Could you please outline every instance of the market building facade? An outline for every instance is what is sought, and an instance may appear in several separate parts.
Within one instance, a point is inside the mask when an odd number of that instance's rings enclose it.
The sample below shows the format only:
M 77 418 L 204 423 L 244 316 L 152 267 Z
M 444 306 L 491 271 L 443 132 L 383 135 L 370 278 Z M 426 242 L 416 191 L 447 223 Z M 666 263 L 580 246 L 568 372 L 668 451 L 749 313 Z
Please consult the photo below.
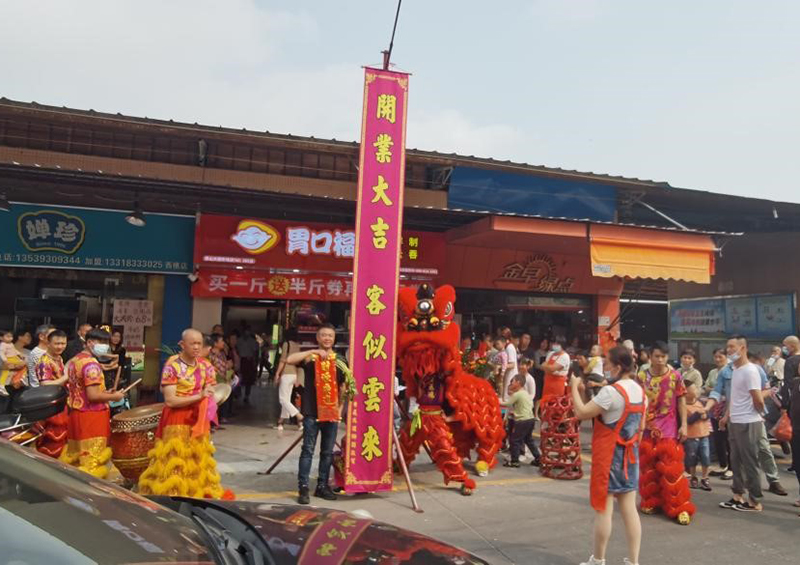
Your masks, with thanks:
M 63 263 L 70 253 L 41 249 L 28 253 L 53 255 L 62 264 L 24 263 L 23 254 L 9 247 L 12 261 L 1 261 L 8 281 L 24 279 L 31 288 L 23 292 L 10 281 L 5 296 L 51 296 L 42 273 L 57 272 L 73 296 L 80 294 L 79 277 L 96 277 L 107 301 L 98 312 L 73 319 L 105 322 L 116 295 L 105 287 L 120 288 L 120 296 L 153 300 L 156 322 L 144 332 L 148 355 L 156 360 L 161 345 L 177 342 L 176 329 L 192 323 L 207 332 L 217 322 L 231 329 L 241 324 L 286 327 L 325 317 L 347 332 L 357 171 L 358 144 L 345 142 L 203 126 L 0 100 L 0 208 L 0 228 L 20 245 L 19 216 L 50 210 L 64 215 L 101 214 L 106 222 L 86 230 L 86 238 L 73 263 Z M 631 211 L 643 194 L 660 194 L 667 189 L 663 183 L 408 149 L 407 153 L 402 282 L 452 283 L 458 291 L 460 322 L 465 332 L 491 331 L 504 324 L 540 337 L 558 334 L 588 343 L 616 338 L 625 324 L 623 301 L 651 295 L 666 302 L 666 278 L 704 284 L 711 280 L 720 232 L 677 228 L 657 215 L 642 217 Z M 3 306 L 7 324 L 20 324 L 25 314 L 9 302 Z M 144 213 L 145 227 L 137 228 L 125 220 L 136 212 Z M 100 242 L 116 253 L 90 252 Z M 50 237 L 54 239 L 59 220 L 53 215 Z M 129 290 L 126 277 L 138 277 Z

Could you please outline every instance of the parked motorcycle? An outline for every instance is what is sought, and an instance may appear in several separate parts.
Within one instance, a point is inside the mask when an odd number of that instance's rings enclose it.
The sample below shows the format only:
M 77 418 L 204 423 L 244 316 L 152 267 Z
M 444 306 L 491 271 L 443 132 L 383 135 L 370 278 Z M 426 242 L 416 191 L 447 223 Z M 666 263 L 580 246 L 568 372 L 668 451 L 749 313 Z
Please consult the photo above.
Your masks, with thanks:
M 68 394 L 65 388 L 60 386 L 41 386 L 34 388 L 29 388 L 15 394 L 6 405 L 6 409 L 0 413 L 0 436 L 13 442 L 25 446 L 34 444 L 44 432 L 43 421 L 60 413 L 65 408 Z

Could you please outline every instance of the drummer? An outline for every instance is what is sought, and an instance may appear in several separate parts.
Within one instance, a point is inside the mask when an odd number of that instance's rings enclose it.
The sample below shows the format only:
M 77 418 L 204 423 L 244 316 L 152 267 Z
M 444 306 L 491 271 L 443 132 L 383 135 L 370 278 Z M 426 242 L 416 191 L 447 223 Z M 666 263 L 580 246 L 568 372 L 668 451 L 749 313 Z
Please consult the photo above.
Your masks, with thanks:
M 107 392 L 105 388 L 103 369 L 97 359 L 108 354 L 110 337 L 108 332 L 98 329 L 92 329 L 86 335 L 84 349 L 69 361 L 66 367 L 68 379 L 68 403 L 69 415 L 67 448 L 61 459 L 99 478 L 107 478 L 110 468 L 111 449 L 107 445 L 110 434 L 110 412 L 108 404 L 125 398 L 123 392 Z
M 204 341 L 202 333 L 194 329 L 188 329 L 183 332 L 180 344 L 181 352 L 167 362 L 162 372 L 161 387 L 165 403 L 148 467 L 141 476 L 139 482 L 139 493 L 145 495 L 187 496 L 197 498 L 233 498 L 233 494 L 223 490 L 213 456 L 214 449 L 210 441 L 210 424 L 209 401 L 213 396 L 216 381 L 214 368 L 202 355 Z

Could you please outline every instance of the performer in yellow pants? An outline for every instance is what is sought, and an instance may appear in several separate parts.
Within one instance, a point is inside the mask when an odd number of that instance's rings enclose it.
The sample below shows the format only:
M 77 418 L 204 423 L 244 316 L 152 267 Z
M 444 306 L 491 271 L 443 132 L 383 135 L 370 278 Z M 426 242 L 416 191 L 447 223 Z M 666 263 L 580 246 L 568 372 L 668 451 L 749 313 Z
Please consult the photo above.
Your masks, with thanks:
M 66 450 L 62 452 L 61 459 L 99 478 L 106 478 L 111 468 L 111 450 L 108 444 L 110 433 L 110 416 L 108 403 L 121 400 L 125 395 L 121 392 L 108 392 L 105 388 L 103 370 L 95 356 L 103 356 L 108 353 L 110 336 L 106 331 L 94 329 L 88 332 L 85 338 L 85 349 L 69 361 L 66 368 L 69 394 L 68 399 L 69 418 Z
M 198 498 L 233 498 L 233 494 L 223 489 L 213 456 L 215 450 L 210 441 L 210 402 L 216 382 L 214 369 L 210 362 L 202 357 L 203 336 L 198 330 L 188 329 L 183 332 L 180 354 L 170 359 L 163 369 L 161 383 L 165 404 L 156 437 L 155 447 L 149 452 L 150 464 L 140 477 L 138 488 L 140 494 L 183 496 Z

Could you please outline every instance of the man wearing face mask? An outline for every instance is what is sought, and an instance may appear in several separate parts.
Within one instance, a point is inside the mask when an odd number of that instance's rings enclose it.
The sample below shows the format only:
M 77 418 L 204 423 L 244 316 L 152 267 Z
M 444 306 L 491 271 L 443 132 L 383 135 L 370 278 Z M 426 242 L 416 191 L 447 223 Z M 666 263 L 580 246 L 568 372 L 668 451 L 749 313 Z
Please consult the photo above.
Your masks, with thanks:
M 795 472 L 799 484 L 800 482 L 800 339 L 795 336 L 789 336 L 783 340 L 783 352 L 787 357 L 784 369 L 784 383 L 781 389 L 781 397 L 789 404 L 785 407 L 791 420 L 793 433 L 791 441 L 792 455 L 792 465 L 789 470 Z M 800 508 L 800 497 L 795 501 L 795 506 Z
M 787 336 L 783 341 L 782 352 L 786 357 L 784 367 L 784 376 L 796 377 L 800 372 L 800 338 L 793 336 Z
M 788 496 L 787 492 L 780 482 L 779 472 L 766 432 L 766 428 L 762 426 L 762 433 L 758 443 L 758 456 L 759 464 L 769 484 L 768 491 L 773 494 L 780 496 Z M 709 395 L 709 401 L 706 406 L 706 412 L 710 415 L 715 414 L 713 410 L 717 404 L 725 403 L 725 410 L 727 410 L 727 403 L 730 402 L 734 367 L 734 359 L 728 354 L 728 364 L 718 372 L 715 386 Z M 758 364 L 752 364 L 760 379 L 762 391 L 762 396 L 767 394 L 768 382 L 766 372 Z M 719 420 L 718 426 L 720 430 L 726 431 L 729 421 L 728 414 L 723 414 Z M 730 479 L 733 475 L 724 474 L 723 479 Z
M 784 375 L 785 361 L 783 357 L 782 347 L 774 346 L 771 351 L 771 356 L 767 359 L 765 368 L 771 384 L 773 386 L 780 386 L 784 379 Z
M 735 336 L 728 340 L 726 349 L 729 361 L 733 364 L 733 369 L 725 419 L 728 427 L 731 450 L 730 463 L 733 474 L 733 496 L 729 501 L 719 504 L 723 508 L 728 508 L 743 512 L 762 512 L 762 506 L 760 501 L 763 496 L 759 468 L 759 444 L 764 431 L 763 413 L 765 407 L 762 392 L 763 386 L 762 379 L 755 365 L 748 360 L 747 351 L 747 339 L 743 336 Z M 749 496 L 749 500 L 745 500 L 746 492 Z
M 110 434 L 110 413 L 108 403 L 124 399 L 124 393 L 106 391 L 103 370 L 97 358 L 108 354 L 110 337 L 109 333 L 99 329 L 93 329 L 86 334 L 84 350 L 73 357 L 66 366 L 66 372 L 68 376 L 68 401 L 69 415 L 67 448 L 62 455 L 62 460 L 98 478 L 106 478 L 110 469 L 111 450 L 107 445 Z

